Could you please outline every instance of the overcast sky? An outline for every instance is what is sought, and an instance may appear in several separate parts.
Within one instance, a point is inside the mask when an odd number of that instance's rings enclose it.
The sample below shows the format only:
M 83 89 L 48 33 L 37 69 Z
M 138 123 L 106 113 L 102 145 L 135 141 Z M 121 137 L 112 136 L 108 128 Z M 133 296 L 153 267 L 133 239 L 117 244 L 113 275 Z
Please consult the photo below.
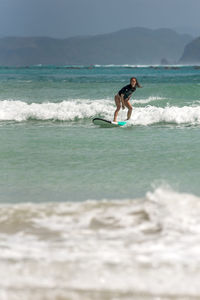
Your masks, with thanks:
M 189 32 L 200 36 L 200 0 L 0 0 L 0 36 L 48 36 L 62 38 L 79 35 L 91 35 L 116 31 L 120 29 L 138 26 L 153 28 L 173 28 L 187 33 Z

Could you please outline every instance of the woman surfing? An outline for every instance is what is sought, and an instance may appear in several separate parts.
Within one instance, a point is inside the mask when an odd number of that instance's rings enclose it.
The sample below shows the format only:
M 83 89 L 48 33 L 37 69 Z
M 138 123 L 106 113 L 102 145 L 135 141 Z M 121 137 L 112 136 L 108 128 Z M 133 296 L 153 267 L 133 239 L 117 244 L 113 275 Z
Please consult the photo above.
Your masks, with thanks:
M 118 113 L 121 108 L 121 103 L 122 105 L 122 109 L 128 108 L 127 119 L 128 120 L 130 119 L 132 112 L 132 106 L 129 100 L 130 100 L 132 93 L 135 92 L 135 91 L 137 87 L 142 88 L 138 81 L 135 77 L 132 77 L 130 80 L 130 84 L 125 86 L 119 91 L 117 95 L 115 95 L 115 102 L 117 107 L 114 114 L 114 122 L 117 122 L 117 119 Z

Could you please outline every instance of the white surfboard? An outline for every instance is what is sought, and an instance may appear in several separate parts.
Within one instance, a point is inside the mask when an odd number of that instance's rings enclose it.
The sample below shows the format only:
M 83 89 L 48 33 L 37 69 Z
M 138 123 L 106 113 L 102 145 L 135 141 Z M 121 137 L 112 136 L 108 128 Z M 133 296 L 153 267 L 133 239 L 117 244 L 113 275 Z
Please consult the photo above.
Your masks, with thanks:
M 94 118 L 93 121 L 94 124 L 102 127 L 121 127 L 127 124 L 127 122 L 126 121 L 122 121 L 116 122 L 111 121 L 99 118 Z

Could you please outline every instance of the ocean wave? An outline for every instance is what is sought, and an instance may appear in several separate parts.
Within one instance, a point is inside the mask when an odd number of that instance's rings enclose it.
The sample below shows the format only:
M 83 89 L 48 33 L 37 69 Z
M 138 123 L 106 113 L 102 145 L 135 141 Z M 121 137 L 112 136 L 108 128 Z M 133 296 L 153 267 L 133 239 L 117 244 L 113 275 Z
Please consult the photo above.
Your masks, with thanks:
M 45 299 L 67 299 L 105 299 L 102 294 L 106 293 L 106 299 L 124 299 L 122 295 L 131 295 L 126 299 L 132 299 L 133 295 L 146 295 L 144 299 L 152 299 L 152 296 L 167 295 L 166 300 L 184 295 L 186 299 L 200 295 L 199 277 L 200 273 L 200 260 L 199 256 L 200 246 L 200 228 L 199 224 L 200 206 L 200 198 L 192 194 L 181 193 L 173 190 L 169 187 L 159 186 L 155 190 L 147 192 L 143 198 L 138 198 L 119 200 L 111 200 L 59 203 L 45 203 L 35 204 L 31 203 L 5 204 L 0 204 L 0 295 L 6 297 L 1 299 Z M 32 297 L 27 293 L 33 292 Z
M 168 67 L 167 68 L 175 67 L 179 68 L 188 67 L 194 67 L 199 65 L 183 64 L 172 64 L 168 65 L 154 64 L 118 64 L 120 65 L 115 64 L 101 65 L 95 64 L 94 67 L 101 68 L 153 68 L 155 67 L 164 68 Z
M 145 104 L 150 103 L 155 101 L 159 101 L 166 100 L 166 98 L 161 97 L 157 97 L 151 96 L 145 99 L 133 99 L 133 106 L 136 102 L 136 104 Z
M 0 121 L 15 121 L 20 122 L 30 120 L 40 120 L 44 121 L 48 120 L 59 121 L 73 121 L 86 119 L 90 119 L 96 116 L 100 116 L 107 119 L 112 119 L 115 108 L 114 101 L 101 99 L 103 100 L 81 100 L 65 101 L 58 103 L 34 103 L 30 104 L 20 101 L 5 100 L 0 102 Z M 178 107 L 174 106 L 158 107 L 149 105 L 144 107 L 134 107 L 131 120 L 128 122 L 128 126 L 135 125 L 149 125 L 162 123 L 171 124 L 183 124 L 196 125 L 200 124 L 200 106 L 188 106 Z M 156 97 L 150 97 L 147 99 L 134 100 L 142 104 L 162 100 L 162 98 Z M 127 110 L 125 110 L 120 112 L 119 119 L 126 119 Z
M 47 256 L 41 251 L 35 252 L 37 244 L 42 251 L 43 247 L 39 240 L 55 243 L 53 242 L 65 243 L 65 250 L 70 246 L 70 238 L 76 231 L 76 235 L 72 241 L 77 242 L 77 239 L 81 239 L 82 243 L 86 245 L 90 241 L 84 241 L 85 233 L 93 240 L 90 251 L 96 249 L 98 242 L 101 247 L 101 241 L 97 242 L 97 233 L 101 233 L 104 239 L 120 239 L 128 241 L 130 237 L 130 252 L 134 249 L 147 255 L 146 260 L 151 266 L 154 260 L 161 264 L 168 260 L 168 264 L 180 263 L 181 257 L 176 253 L 171 257 L 161 251 L 158 258 L 153 256 L 157 251 L 157 247 L 152 244 L 151 250 L 143 248 L 141 250 L 139 244 L 134 246 L 131 242 L 131 236 L 134 237 L 135 242 L 141 242 L 148 243 L 148 237 L 158 239 L 158 243 L 162 243 L 170 237 L 174 244 L 178 242 L 175 237 L 175 235 L 183 236 L 187 239 L 191 235 L 195 236 L 199 242 L 200 226 L 199 227 L 200 204 L 200 197 L 191 194 L 176 192 L 168 186 L 159 186 L 152 191 L 148 191 L 144 197 L 140 198 L 117 200 L 91 200 L 79 202 L 42 203 L 38 204 L 30 203 L 6 204 L 0 204 L 0 236 L 5 238 L 1 241 L 0 247 L 1 251 L 3 244 L 7 243 L 8 248 L 0 252 L 0 259 L 14 259 L 18 260 L 20 257 L 32 259 L 46 259 L 47 261 L 52 258 Z M 53 258 L 57 261 L 62 261 L 68 259 L 67 254 L 61 250 L 57 249 L 60 255 Z M 71 252 L 69 260 L 73 261 L 78 253 Z M 162 244 L 166 251 L 171 253 L 170 245 Z M 86 249 L 84 245 L 80 245 L 79 250 L 85 251 Z M 24 246 L 25 241 L 27 243 L 26 247 L 32 246 L 29 252 Z M 192 256 L 187 256 L 188 263 L 194 259 Z M 143 260 L 136 256 L 139 263 L 143 264 Z M 200 259 L 198 255 L 195 262 L 200 264 Z M 187 263 L 182 257 L 182 265 Z M 110 262 L 115 259 L 109 256 Z M 8 250 L 9 246 L 12 251 Z M 24 243 L 21 243 L 23 238 Z
M 199 219 L 200 211 L 200 197 L 187 193 L 182 193 L 174 190 L 169 186 L 164 184 L 149 191 L 142 198 L 118 199 L 108 200 L 104 199 L 100 200 L 89 200 L 77 202 L 69 201 L 68 202 L 26 203 L 9 204 L 3 203 L 0 204 L 0 233 L 17 233 L 26 227 L 28 233 L 38 236 L 43 236 L 44 232 L 37 229 L 42 228 L 53 234 L 64 231 L 71 235 L 71 229 L 96 231 L 101 230 L 109 231 L 112 230 L 120 232 L 122 228 L 125 229 L 131 227 L 134 232 L 135 229 L 143 234 L 148 234 L 145 229 L 141 224 L 143 222 L 158 229 L 165 230 L 180 231 L 180 233 L 189 232 L 200 233 Z M 151 234 L 155 234 L 154 230 L 152 230 Z M 45 236 L 47 239 L 52 237 Z M 0 257 L 4 254 L 0 253 Z
M 183 124 L 192 125 L 199 125 L 200 123 L 200 106 L 196 107 L 185 106 L 183 107 L 169 106 L 163 107 L 165 108 L 152 106 L 148 106 L 143 108 L 136 108 L 134 109 L 132 117 L 129 123 L 131 125 L 150 125 L 163 123 L 168 124 L 175 124 L 179 125 Z
M 58 103 L 35 103 L 29 104 L 25 102 L 19 101 L 5 100 L 0 102 L 0 121 L 18 121 L 16 122 L 26 121 L 31 119 L 38 120 L 72 121 L 79 119 L 91 118 L 96 115 L 100 114 L 105 115 L 113 109 L 108 101 L 100 100 L 90 101 L 92 100 L 83 100 L 65 101 Z

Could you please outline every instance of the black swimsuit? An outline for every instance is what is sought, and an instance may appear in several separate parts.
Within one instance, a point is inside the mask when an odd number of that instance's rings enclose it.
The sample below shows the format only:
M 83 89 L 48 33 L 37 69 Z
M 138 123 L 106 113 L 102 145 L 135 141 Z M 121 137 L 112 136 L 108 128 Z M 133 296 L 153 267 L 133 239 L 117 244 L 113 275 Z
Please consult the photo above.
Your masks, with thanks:
M 118 92 L 118 93 L 120 97 L 122 93 L 124 96 L 124 100 L 125 100 L 131 96 L 132 94 L 136 89 L 136 87 L 132 87 L 132 85 L 130 84 L 124 87 Z

